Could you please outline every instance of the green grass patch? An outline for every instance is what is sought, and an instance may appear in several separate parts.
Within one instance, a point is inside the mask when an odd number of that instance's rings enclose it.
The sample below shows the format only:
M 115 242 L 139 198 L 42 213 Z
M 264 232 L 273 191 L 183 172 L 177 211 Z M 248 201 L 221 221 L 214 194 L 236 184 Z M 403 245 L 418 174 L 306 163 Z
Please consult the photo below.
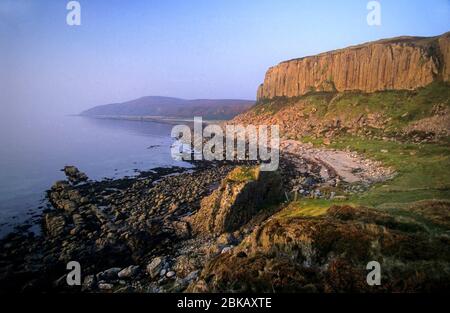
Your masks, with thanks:
M 340 94 L 331 102 L 327 111 L 326 117 L 331 118 L 337 116 L 347 119 L 354 119 L 360 116 L 375 113 L 381 113 L 386 117 L 391 119 L 386 130 L 387 132 L 391 131 L 393 132 L 405 126 L 412 121 L 418 120 L 433 115 L 433 109 L 434 105 L 439 104 L 446 106 L 450 106 L 450 89 L 448 83 L 436 82 L 426 87 L 413 91 L 387 91 L 371 93 L 369 94 L 352 92 Z
M 401 215 L 409 204 L 424 200 L 450 200 L 450 142 L 448 138 L 441 143 L 417 144 L 365 139 L 358 137 L 341 137 L 334 140 L 330 147 L 338 149 L 348 149 L 359 152 L 366 157 L 380 161 L 385 165 L 395 169 L 396 175 L 393 179 L 374 185 L 366 192 L 351 196 L 345 201 L 318 199 L 301 199 L 300 201 L 291 203 L 279 213 L 279 217 L 286 218 L 292 218 L 302 216 L 318 216 L 324 214 L 331 205 L 360 205 L 387 210 L 396 215 Z M 414 217 L 419 223 L 420 214 L 412 214 L 409 218 Z M 427 226 L 432 230 L 432 225 Z
M 332 147 L 339 149 L 348 148 L 363 154 L 367 157 L 381 161 L 384 165 L 392 167 L 396 170 L 397 174 L 393 179 L 374 186 L 369 191 L 353 198 L 356 202 L 364 205 L 377 206 L 387 203 L 405 203 L 428 199 L 450 199 L 450 175 L 447 174 L 450 167 L 450 145 L 445 143 L 435 144 L 417 144 L 365 139 L 352 137 L 345 137 L 333 142 Z
M 289 98 L 287 97 L 276 97 L 272 99 L 263 99 L 258 102 L 252 109 L 255 114 L 267 114 L 272 115 L 276 113 L 282 109 L 289 106 L 293 106 L 300 102 L 305 101 L 308 103 L 308 107 L 305 111 L 306 114 L 311 113 L 318 114 L 321 116 L 325 115 L 327 111 L 328 105 L 333 97 L 337 94 L 332 92 L 311 92 L 302 96 Z
M 231 171 L 227 177 L 228 182 L 229 181 L 236 182 L 240 182 L 255 181 L 257 178 L 259 169 L 256 167 L 242 166 L 235 168 L 232 172 Z
M 324 199 L 301 199 L 301 200 L 294 202 L 289 203 L 284 209 L 277 214 L 277 217 L 282 218 L 312 217 L 316 217 L 322 215 L 326 213 L 329 207 L 333 205 L 353 205 L 355 204 L 348 200 L 344 201 Z
M 393 179 L 373 186 L 366 192 L 350 196 L 348 202 L 357 205 L 361 205 L 378 208 L 389 207 L 400 208 L 406 204 L 424 200 L 450 200 L 450 138 L 444 138 L 438 143 L 415 144 L 415 143 L 370 139 L 353 135 L 342 135 L 332 139 L 330 147 L 338 149 L 348 149 L 359 152 L 368 158 L 380 161 L 386 166 L 392 167 L 396 171 L 396 175 Z M 255 109 L 269 113 L 275 113 L 286 106 L 295 105 L 303 112 L 305 120 L 313 116 L 324 121 L 332 121 L 336 119 L 353 123 L 363 116 L 368 119 L 370 114 L 378 114 L 371 117 L 377 119 L 379 113 L 383 122 L 383 128 L 372 128 L 372 135 L 376 135 L 380 138 L 391 135 L 401 134 L 403 129 L 412 122 L 434 115 L 438 105 L 440 109 L 450 108 L 450 83 L 436 82 L 413 91 L 387 91 L 371 93 L 349 92 L 336 94 L 331 92 L 311 93 L 297 98 L 277 98 L 270 100 L 264 100 L 257 105 Z M 287 216 L 322 214 L 326 208 L 335 203 L 329 201 L 309 199 L 290 204 L 283 212 Z M 294 138 L 320 146 L 324 145 L 323 138 L 293 134 Z
M 336 93 L 334 92 L 311 92 L 302 96 L 289 98 L 285 97 L 278 97 L 271 99 L 264 99 L 259 101 L 253 109 L 254 113 L 272 115 L 286 107 L 300 105 L 299 110 L 301 109 L 305 115 L 306 120 L 309 116 L 313 116 L 327 120 L 333 120 L 338 118 L 342 121 L 355 121 L 362 117 L 368 117 L 369 114 L 380 114 L 382 120 L 387 121 L 383 131 L 387 134 L 394 134 L 412 122 L 434 115 L 435 105 L 440 105 L 446 107 L 450 107 L 450 84 L 445 82 L 435 82 L 427 86 L 413 91 L 407 90 L 399 90 L 383 91 L 371 93 L 351 92 Z M 378 129 L 374 129 L 375 134 Z

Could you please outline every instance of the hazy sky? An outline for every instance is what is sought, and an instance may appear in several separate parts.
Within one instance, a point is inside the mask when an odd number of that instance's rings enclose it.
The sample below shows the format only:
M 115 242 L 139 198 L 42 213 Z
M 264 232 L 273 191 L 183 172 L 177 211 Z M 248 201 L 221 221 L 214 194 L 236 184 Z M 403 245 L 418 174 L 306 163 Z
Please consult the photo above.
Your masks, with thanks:
M 381 0 L 382 25 L 369 27 L 366 21 L 368 0 L 330 1 L 200 0 L 129 1 L 119 0 L 81 0 L 81 26 L 67 26 L 66 21 L 66 0 L 0 0 L 0 100 L 3 116 L 12 119 L 26 112 L 36 114 L 44 112 L 75 113 L 95 105 L 128 100 L 146 95 L 158 95 L 191 98 L 237 98 L 254 99 L 257 87 L 262 82 L 267 68 L 281 61 L 382 38 L 404 35 L 432 36 L 450 31 L 450 0 L 415 1 L 411 0 Z

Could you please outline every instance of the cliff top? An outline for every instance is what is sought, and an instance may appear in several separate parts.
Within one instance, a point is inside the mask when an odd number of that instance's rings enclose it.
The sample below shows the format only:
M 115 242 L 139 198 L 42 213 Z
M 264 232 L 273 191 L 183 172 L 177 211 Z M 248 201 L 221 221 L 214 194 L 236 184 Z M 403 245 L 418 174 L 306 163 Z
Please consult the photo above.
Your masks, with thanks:
M 450 37 L 450 31 L 443 34 L 435 36 L 430 37 L 412 36 L 402 36 L 383 39 L 363 43 L 333 50 L 328 51 L 313 55 L 308 55 L 306 56 L 283 61 L 277 65 L 287 63 L 293 61 L 307 59 L 305 58 L 317 57 L 329 54 L 334 54 L 339 53 L 343 51 L 354 50 L 360 49 L 371 45 L 380 44 L 401 44 L 420 47 L 425 47 L 429 46 L 438 39 L 442 37 Z

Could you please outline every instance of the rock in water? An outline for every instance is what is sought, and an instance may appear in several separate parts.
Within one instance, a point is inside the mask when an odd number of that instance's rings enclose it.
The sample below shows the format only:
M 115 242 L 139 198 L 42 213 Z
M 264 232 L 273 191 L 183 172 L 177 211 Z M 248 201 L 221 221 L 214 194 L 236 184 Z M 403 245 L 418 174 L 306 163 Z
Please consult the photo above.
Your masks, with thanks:
M 195 232 L 200 233 L 219 235 L 225 232 L 232 232 L 238 229 L 245 224 L 256 214 L 265 207 L 271 204 L 280 202 L 282 198 L 282 185 L 281 178 L 278 172 L 261 172 L 258 167 L 237 167 L 223 180 L 219 188 L 210 195 L 202 200 L 201 204 L 201 208 L 191 219 L 192 227 Z
M 88 180 L 88 178 L 86 174 L 80 171 L 79 170 L 77 167 L 73 166 L 65 166 L 63 170 L 67 178 L 71 183 L 75 185 L 86 181 Z

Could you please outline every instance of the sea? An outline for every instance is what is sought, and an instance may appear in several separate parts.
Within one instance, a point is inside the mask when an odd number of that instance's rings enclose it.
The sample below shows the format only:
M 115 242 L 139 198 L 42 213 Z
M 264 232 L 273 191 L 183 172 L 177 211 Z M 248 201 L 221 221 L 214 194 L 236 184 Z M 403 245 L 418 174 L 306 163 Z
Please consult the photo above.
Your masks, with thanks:
M 66 165 L 74 165 L 87 174 L 91 180 L 100 180 L 106 178 L 118 178 L 137 175 L 139 171 L 148 170 L 159 167 L 181 166 L 190 167 L 188 163 L 172 159 L 171 148 L 175 140 L 170 136 L 173 125 L 147 121 L 136 121 L 113 119 L 100 119 L 78 116 L 54 116 L 46 118 L 17 118 L 12 121 L 0 124 L 0 236 L 4 236 L 26 221 L 36 220 L 47 204 L 45 197 L 46 192 L 54 182 L 66 178 L 61 170 Z

